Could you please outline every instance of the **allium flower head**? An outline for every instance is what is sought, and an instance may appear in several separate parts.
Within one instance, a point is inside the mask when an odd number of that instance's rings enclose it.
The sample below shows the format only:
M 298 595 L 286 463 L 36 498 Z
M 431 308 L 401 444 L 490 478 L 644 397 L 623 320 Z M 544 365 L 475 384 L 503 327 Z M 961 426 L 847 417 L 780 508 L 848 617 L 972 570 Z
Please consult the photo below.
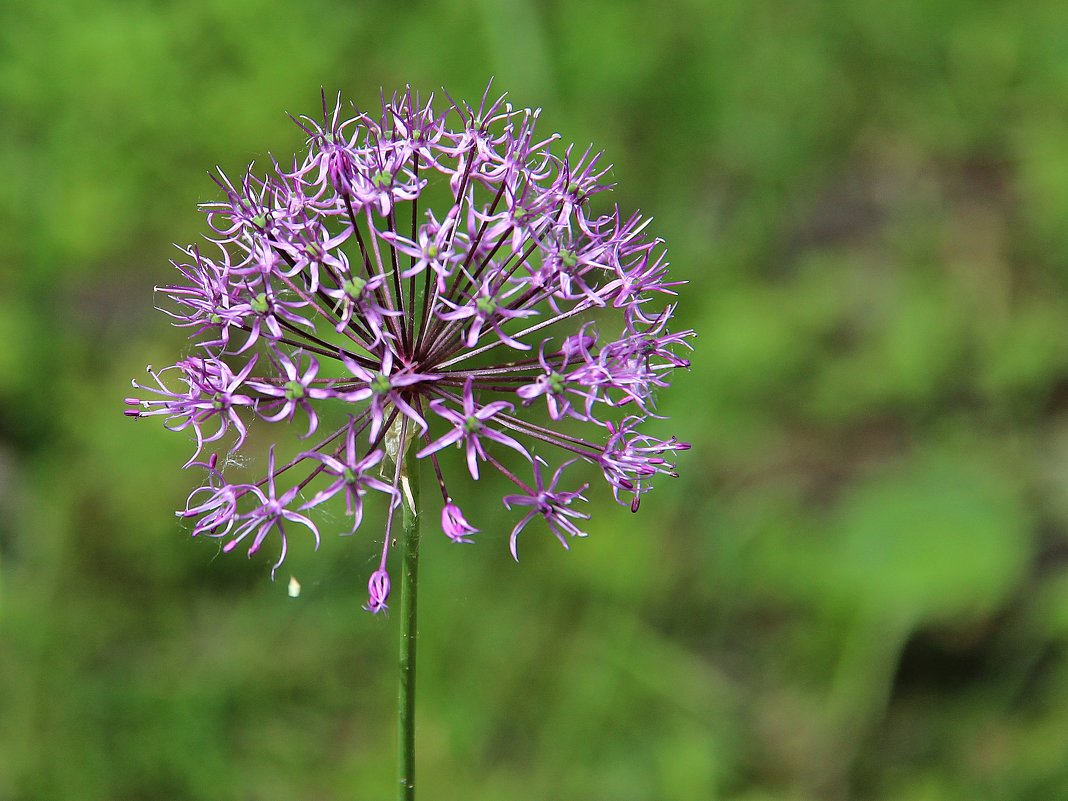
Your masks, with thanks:
M 515 557 L 519 533 L 538 517 L 566 547 L 588 515 L 575 507 L 587 485 L 566 489 L 565 468 L 582 460 L 600 468 L 617 501 L 635 510 L 655 474 L 674 475 L 673 454 L 689 445 L 641 432 L 673 370 L 685 366 L 691 331 L 671 330 L 676 282 L 669 280 L 663 242 L 645 233 L 650 220 L 604 204 L 608 168 L 592 149 L 552 151 L 557 137 L 536 134 L 537 110 L 517 109 L 486 91 L 477 107 L 451 101 L 441 110 L 406 91 L 382 102 L 376 113 L 344 112 L 340 97 L 331 108 L 323 95 L 322 117 L 295 119 L 307 137 L 307 154 L 286 166 L 275 160 L 264 174 L 251 167 L 241 179 L 215 178 L 225 197 L 203 207 L 211 233 L 204 245 L 182 249 L 177 284 L 158 288 L 176 325 L 191 329 L 193 354 L 135 384 L 141 396 L 127 399 L 127 416 L 164 416 L 167 428 L 192 431 L 196 448 L 186 466 L 204 470 L 205 479 L 177 515 L 193 520 L 192 534 L 220 538 L 225 552 L 247 544 L 250 555 L 274 538 L 283 561 L 290 532 L 306 528 L 317 546 L 320 532 L 307 512 L 337 496 L 344 498 L 348 533 L 358 530 L 370 495 L 388 504 L 380 563 L 369 579 L 369 611 L 385 609 L 390 586 L 387 562 L 394 513 L 406 496 L 405 454 L 430 462 L 443 499 L 442 533 L 459 543 L 480 531 L 468 522 L 450 492 L 473 481 L 512 485 L 502 502 L 523 513 L 509 539 Z M 266 476 L 254 483 L 237 483 L 223 475 L 234 451 L 261 438 L 271 443 Z M 447 477 L 438 459 L 450 445 L 461 450 L 467 470 Z M 292 458 L 278 458 L 273 426 L 287 427 Z

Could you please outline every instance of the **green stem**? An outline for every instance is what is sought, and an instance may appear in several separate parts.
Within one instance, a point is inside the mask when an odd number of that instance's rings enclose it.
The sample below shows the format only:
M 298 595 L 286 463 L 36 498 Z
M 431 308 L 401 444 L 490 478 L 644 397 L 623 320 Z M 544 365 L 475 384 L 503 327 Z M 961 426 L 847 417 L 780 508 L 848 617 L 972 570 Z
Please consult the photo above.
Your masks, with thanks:
M 403 564 L 401 578 L 401 622 L 399 664 L 398 720 L 398 780 L 400 801 L 412 801 L 415 797 L 415 725 L 416 657 L 417 633 L 417 591 L 419 544 L 419 461 L 409 454 L 406 466 L 415 511 L 409 507 L 406 498 L 403 502 Z

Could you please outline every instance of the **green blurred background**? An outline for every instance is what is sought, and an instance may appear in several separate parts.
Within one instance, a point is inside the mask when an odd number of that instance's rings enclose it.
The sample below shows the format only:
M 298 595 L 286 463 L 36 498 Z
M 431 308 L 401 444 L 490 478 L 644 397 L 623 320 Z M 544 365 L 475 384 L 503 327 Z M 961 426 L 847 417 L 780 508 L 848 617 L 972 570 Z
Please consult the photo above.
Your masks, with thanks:
M 321 85 L 365 106 L 406 83 L 475 100 L 489 77 L 518 104 L 544 106 L 543 127 L 608 151 L 622 207 L 651 213 L 685 288 L 681 322 L 698 330 L 694 365 L 663 398 L 661 431 L 692 440 L 677 481 L 662 481 L 635 517 L 596 491 L 590 537 L 566 553 L 543 531 L 526 534 L 523 565 L 511 562 L 498 490 L 465 490 L 483 531 L 476 546 L 452 547 L 430 527 L 424 544 L 418 732 L 421 799 L 561 801 L 1068 799 L 1068 13 L 1062 0 L 1023 3 L 927 0 L 832 2 L 430 2 L 273 4 L 255 0 L 0 5 L 0 797 L 1 801 L 209 799 L 251 801 L 391 798 L 397 618 L 361 612 L 374 537 L 326 538 L 318 555 L 296 537 L 288 568 L 305 587 L 297 600 L 268 578 L 271 558 L 220 557 L 215 543 L 192 541 L 171 515 L 198 478 L 180 470 L 190 446 L 152 420 L 133 423 L 120 414 L 130 378 L 183 352 L 184 335 L 153 309 L 153 285 L 170 280 L 171 243 L 193 243 L 205 230 L 194 204 L 218 197 L 205 171 L 297 151 L 304 139 L 283 112 L 314 113 Z

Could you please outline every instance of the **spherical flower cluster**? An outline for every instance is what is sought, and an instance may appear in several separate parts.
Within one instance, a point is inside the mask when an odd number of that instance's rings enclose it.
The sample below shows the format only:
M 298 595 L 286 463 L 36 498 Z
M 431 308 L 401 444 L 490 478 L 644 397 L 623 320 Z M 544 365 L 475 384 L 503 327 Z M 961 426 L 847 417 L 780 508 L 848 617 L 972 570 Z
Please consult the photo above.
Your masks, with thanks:
M 670 330 L 676 282 L 669 281 L 662 241 L 645 235 L 648 219 L 599 208 L 596 197 L 610 189 L 600 154 L 568 148 L 559 156 L 550 151 L 557 135 L 540 138 L 534 132 L 539 113 L 484 96 L 477 107 L 451 101 L 441 113 L 407 91 L 382 102 L 380 112 L 343 117 L 340 97 L 332 109 L 323 97 L 323 118 L 295 120 L 308 136 L 308 155 L 260 176 L 251 167 L 239 182 L 217 177 L 226 199 L 203 206 L 212 233 L 205 246 L 182 248 L 178 284 L 159 288 L 165 313 L 192 332 L 193 354 L 135 384 L 141 396 L 127 399 L 127 416 L 163 416 L 170 430 L 191 430 L 197 444 L 188 464 L 205 470 L 206 479 L 177 514 L 192 521 L 192 534 L 220 538 L 225 552 L 247 544 L 249 556 L 277 537 L 282 564 L 293 527 L 304 527 L 319 544 L 318 526 L 304 512 L 341 495 L 354 533 L 362 521 L 365 498 L 373 492 L 389 499 L 380 565 L 370 578 L 368 610 L 381 611 L 389 596 L 388 556 L 394 512 L 407 499 L 406 453 L 430 462 L 443 499 L 440 527 L 450 540 L 467 543 L 476 532 L 452 498 L 438 456 L 451 445 L 461 450 L 470 478 L 480 482 L 491 468 L 517 490 L 502 501 L 524 512 L 509 537 L 513 556 L 520 532 L 538 516 L 566 548 L 588 515 L 575 508 L 587 486 L 560 489 L 565 469 L 579 459 L 599 467 L 618 501 L 635 509 L 656 474 L 674 475 L 673 454 L 689 445 L 640 433 L 673 369 L 690 364 L 681 356 L 694 332 Z M 265 477 L 254 483 L 235 483 L 222 475 L 255 426 L 295 423 L 299 448 L 291 459 L 278 460 L 272 444 Z

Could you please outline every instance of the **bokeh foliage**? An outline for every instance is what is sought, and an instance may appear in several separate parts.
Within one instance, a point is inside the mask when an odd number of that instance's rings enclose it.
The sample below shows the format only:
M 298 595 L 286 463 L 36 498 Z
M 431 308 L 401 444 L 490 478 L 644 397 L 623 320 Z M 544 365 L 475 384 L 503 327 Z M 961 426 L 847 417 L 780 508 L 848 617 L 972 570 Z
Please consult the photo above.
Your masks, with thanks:
M 214 543 L 190 541 L 171 513 L 191 487 L 183 438 L 119 414 L 129 378 L 187 346 L 152 307 L 152 287 L 169 279 L 170 242 L 192 242 L 204 229 L 192 206 L 216 196 L 204 170 L 293 152 L 302 140 L 282 111 L 313 112 L 321 85 L 363 104 L 405 84 L 474 99 L 490 76 L 520 104 L 544 105 L 544 127 L 604 148 L 615 165 L 618 203 L 653 215 L 686 287 L 681 316 L 699 332 L 693 369 L 663 398 L 664 428 L 694 442 L 677 481 L 662 482 L 635 517 L 596 492 L 590 538 L 564 554 L 550 537 L 526 535 L 520 567 L 504 547 L 510 517 L 471 486 L 464 507 L 484 531 L 477 546 L 455 547 L 432 535 L 436 508 L 426 512 L 418 738 L 422 798 L 790 801 L 1068 798 L 1068 156 L 1068 16 L 1060 0 L 1019 3 L 922 0 L 831 2 L 509 2 L 271 3 L 255 0 L 112 3 L 0 5 L 0 641 L 0 800 L 340 799 L 389 797 L 393 772 L 394 620 L 360 611 L 373 538 L 326 538 L 318 555 L 296 542 L 289 567 L 305 588 L 296 601 L 268 579 L 269 560 L 218 556 Z

